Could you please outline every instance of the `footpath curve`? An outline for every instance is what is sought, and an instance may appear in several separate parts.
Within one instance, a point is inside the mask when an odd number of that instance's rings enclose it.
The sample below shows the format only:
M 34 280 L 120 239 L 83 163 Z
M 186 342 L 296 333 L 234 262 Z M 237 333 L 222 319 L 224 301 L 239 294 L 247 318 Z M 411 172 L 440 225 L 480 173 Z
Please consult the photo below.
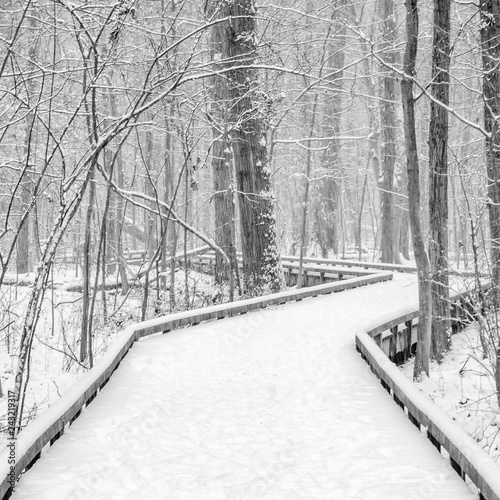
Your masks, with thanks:
M 243 316 L 203 324 L 136 343 L 97 398 L 22 479 L 12 499 L 140 499 L 340 499 L 344 500 L 447 499 L 459 500 L 477 498 L 421 431 L 411 424 L 356 351 L 353 337 L 367 324 L 402 307 L 415 307 L 417 302 L 416 276 L 395 275 L 394 280 L 291 304 L 279 305 Z
M 6 500 L 10 497 L 19 477 L 37 462 L 45 451 L 57 441 L 106 385 L 135 342 L 142 338 L 157 334 L 166 333 L 174 329 L 195 325 L 204 322 L 240 315 L 273 305 L 296 301 L 325 294 L 329 294 L 392 279 L 392 271 L 376 272 L 367 276 L 350 278 L 343 281 L 319 285 L 297 290 L 291 290 L 256 298 L 173 314 L 134 324 L 125 329 L 104 355 L 89 372 L 84 375 L 74 386 L 49 408 L 28 425 L 18 437 L 11 437 L 7 443 L 7 448 L 0 452 L 0 499 Z

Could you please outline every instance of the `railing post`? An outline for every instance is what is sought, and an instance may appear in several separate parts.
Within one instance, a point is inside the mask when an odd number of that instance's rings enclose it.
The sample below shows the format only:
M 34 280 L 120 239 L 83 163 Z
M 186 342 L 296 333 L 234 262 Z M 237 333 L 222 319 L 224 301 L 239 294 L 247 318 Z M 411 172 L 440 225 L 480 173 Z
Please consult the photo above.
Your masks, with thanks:
M 405 326 L 406 324 L 406 330 L 404 338 L 404 355 L 405 361 L 409 359 L 411 357 L 412 337 L 412 330 L 413 324 L 412 320 L 408 320 L 410 321 L 406 321 Z
M 420 423 L 416 417 L 409 411 L 408 412 L 408 417 L 411 423 L 417 427 L 420 431 Z
M 427 430 L 427 437 L 431 443 L 435 446 L 438 451 L 441 452 L 441 445 L 439 441 L 435 438 L 429 430 Z
M 391 333 L 389 345 L 389 356 L 388 356 L 391 361 L 395 361 L 396 356 L 397 352 L 397 341 L 398 329 L 398 325 L 395 326 L 390 328 Z
M 394 401 L 404 410 L 405 407 L 402 401 L 398 398 L 396 394 L 394 392 L 393 397 Z
M 460 465 L 450 456 L 449 461 L 450 459 L 450 464 L 452 467 L 463 480 L 465 479 L 465 474 L 462 469 Z

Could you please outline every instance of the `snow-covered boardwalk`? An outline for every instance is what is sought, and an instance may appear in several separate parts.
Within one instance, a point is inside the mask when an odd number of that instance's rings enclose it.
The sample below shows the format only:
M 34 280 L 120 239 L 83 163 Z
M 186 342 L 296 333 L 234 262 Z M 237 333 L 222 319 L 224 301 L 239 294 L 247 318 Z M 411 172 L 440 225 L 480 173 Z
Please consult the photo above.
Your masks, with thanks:
M 12 499 L 17 500 L 138 499 L 201 500 L 214 499 L 339 500 L 467 499 L 475 497 L 427 439 L 410 422 L 355 351 L 353 334 L 359 327 L 399 307 L 416 303 L 415 276 L 395 276 L 393 281 L 319 297 L 177 331 L 136 343 L 102 392 L 66 432 L 21 480 Z

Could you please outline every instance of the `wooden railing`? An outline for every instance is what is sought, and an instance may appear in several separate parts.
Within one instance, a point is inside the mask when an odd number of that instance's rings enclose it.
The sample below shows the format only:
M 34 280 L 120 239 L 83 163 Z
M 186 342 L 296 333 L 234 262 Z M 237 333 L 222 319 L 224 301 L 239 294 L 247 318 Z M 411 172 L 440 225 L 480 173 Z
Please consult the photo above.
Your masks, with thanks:
M 127 250 L 123 252 L 123 260 L 129 264 L 139 264 L 147 260 L 148 256 L 146 250 Z M 184 253 L 184 252 L 176 254 L 176 260 L 182 259 L 185 257 L 190 257 L 205 253 L 210 250 L 210 246 L 204 245 L 204 246 L 195 248 Z M 63 262 L 67 264 L 74 264 L 76 261 L 76 255 L 75 251 L 70 253 L 66 252 L 56 254 L 56 262 L 59 263 Z M 110 262 L 106 265 L 116 264 L 116 262 Z M 171 257 L 167 256 L 167 261 Z
M 420 430 L 424 429 L 430 442 L 448 458 L 452 467 L 464 480 L 468 477 L 478 489 L 480 499 L 493 500 L 500 500 L 500 468 L 492 458 L 464 431 L 460 428 L 440 409 L 417 388 L 395 365 L 389 358 L 388 355 L 395 359 L 404 359 L 414 346 L 415 338 L 415 327 L 418 321 L 418 311 L 413 308 L 409 308 L 381 319 L 356 335 L 356 347 L 371 368 L 373 372 L 380 380 L 382 385 L 408 416 L 409 420 Z M 460 313 L 459 296 L 454 296 L 456 314 Z
M 312 262 L 303 264 L 303 277 L 305 286 L 313 286 L 354 277 L 365 276 L 372 275 L 375 271 L 389 271 L 398 270 L 399 266 L 386 265 L 387 269 L 384 269 L 376 265 L 371 270 L 369 265 L 364 265 L 359 267 L 342 265 L 344 261 L 330 261 L 323 259 L 311 259 Z M 203 255 L 197 255 L 189 258 L 187 264 L 189 268 L 208 273 L 214 273 L 215 257 L 213 253 L 208 253 Z M 287 286 L 291 286 L 296 285 L 299 271 L 299 266 L 298 262 L 289 257 L 281 257 L 281 263 L 285 280 Z M 182 265 L 186 264 L 181 256 L 179 260 Z M 242 265 L 241 260 L 239 262 L 240 268 Z
M 123 260 L 129 263 L 132 262 L 139 262 L 143 261 L 146 257 L 146 252 L 143 250 L 134 250 L 130 251 L 123 251 Z M 77 257 L 76 253 L 74 252 L 68 252 L 60 253 L 56 254 L 56 261 L 59 265 L 61 263 L 70 264 L 75 264 Z
M 318 258 L 310 258 L 308 257 L 303 259 L 304 264 L 310 264 L 323 265 L 360 268 L 369 269 L 373 269 L 405 273 L 416 273 L 417 271 L 416 266 L 411 266 L 399 264 L 390 264 L 378 262 L 373 262 L 342 259 L 333 260 Z M 474 276 L 475 272 L 471 270 L 458 270 L 450 269 L 450 274 L 468 277 Z M 282 262 L 299 262 L 299 256 L 281 256 Z
M 23 472 L 29 469 L 40 457 L 44 449 L 52 445 L 64 432 L 80 414 L 82 410 L 91 403 L 98 393 L 106 384 L 134 343 L 140 338 L 207 321 L 238 315 L 270 306 L 341 291 L 392 279 L 392 272 L 380 272 L 369 275 L 357 277 L 347 280 L 296 290 L 292 290 L 257 298 L 179 313 L 135 324 L 125 329 L 101 359 L 70 390 L 26 427 L 15 440 L 8 441 L 8 447 L 0 453 L 0 499 L 6 500 L 12 492 L 12 487 Z M 16 463 L 11 467 L 9 463 L 10 445 L 15 449 Z
M 416 273 L 416 267 L 396 264 L 377 263 L 373 262 L 340 259 L 334 260 L 316 258 L 304 257 L 302 261 L 306 264 L 326 265 L 333 266 L 331 265 L 351 268 L 378 269 L 376 270 L 410 273 Z M 299 262 L 299 256 L 284 256 L 281 257 L 282 262 Z

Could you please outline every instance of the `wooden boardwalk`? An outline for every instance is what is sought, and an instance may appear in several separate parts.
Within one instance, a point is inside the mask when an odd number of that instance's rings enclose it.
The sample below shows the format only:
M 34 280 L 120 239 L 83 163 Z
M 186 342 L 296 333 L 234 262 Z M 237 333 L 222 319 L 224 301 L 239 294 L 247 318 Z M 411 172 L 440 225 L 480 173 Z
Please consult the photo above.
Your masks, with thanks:
M 136 343 L 106 387 L 66 432 L 21 480 L 12 499 L 204 499 L 357 499 L 462 499 L 477 498 L 426 438 L 409 421 L 371 372 L 354 348 L 354 333 L 363 325 L 399 306 L 416 304 L 415 275 L 396 275 L 394 280 L 209 323 L 202 324 Z

